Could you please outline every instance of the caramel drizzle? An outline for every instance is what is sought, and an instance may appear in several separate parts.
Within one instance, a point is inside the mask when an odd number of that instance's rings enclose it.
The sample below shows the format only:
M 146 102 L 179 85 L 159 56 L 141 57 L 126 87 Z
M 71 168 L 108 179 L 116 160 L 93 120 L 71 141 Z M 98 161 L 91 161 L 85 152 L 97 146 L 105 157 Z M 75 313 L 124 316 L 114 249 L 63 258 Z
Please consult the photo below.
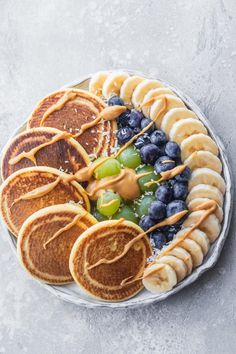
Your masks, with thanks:
M 75 216 L 73 220 L 62 228 L 58 230 L 58 231 L 54 233 L 54 235 L 50 238 L 43 244 L 43 248 L 46 249 L 47 245 L 50 243 L 64 232 L 67 231 L 77 224 L 78 221 L 82 218 L 88 214 L 88 212 L 84 212 L 86 213 L 80 214 Z
M 163 181 L 168 180 L 183 172 L 187 166 L 188 165 L 183 164 L 178 166 L 177 166 L 170 170 L 166 171 L 160 173 L 161 177 L 159 180 L 155 181 L 146 182 L 144 185 L 148 187 L 154 184 L 158 184 Z

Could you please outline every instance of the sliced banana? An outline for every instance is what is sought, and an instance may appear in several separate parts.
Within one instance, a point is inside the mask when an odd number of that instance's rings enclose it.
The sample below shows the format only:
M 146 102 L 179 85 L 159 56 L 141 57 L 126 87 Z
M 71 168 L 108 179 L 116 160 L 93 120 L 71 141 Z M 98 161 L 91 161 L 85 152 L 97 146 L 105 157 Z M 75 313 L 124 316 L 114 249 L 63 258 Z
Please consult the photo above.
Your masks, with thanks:
M 214 242 L 216 240 L 220 233 L 220 224 L 218 218 L 214 215 L 216 214 L 210 214 L 199 226 L 198 228 L 206 234 L 209 239 L 210 243 Z M 195 211 L 189 214 L 188 218 L 184 221 L 183 226 L 184 228 L 191 227 L 196 224 L 203 215 L 204 215 L 205 211 L 203 210 L 198 210 L 200 211 Z
M 144 271 L 143 278 L 143 284 L 145 288 L 149 291 L 153 293 L 163 293 L 168 291 L 172 289 L 177 283 L 177 278 L 176 273 L 172 267 L 170 265 L 166 264 L 162 264 L 154 263 L 146 268 Z
M 177 245 L 183 248 L 188 252 L 189 252 L 192 258 L 193 266 L 194 268 L 202 264 L 204 256 L 201 248 L 194 240 L 187 238 L 186 238 Z M 178 237 L 178 233 L 177 232 L 176 237 Z
M 194 186 L 195 186 L 199 184 L 207 184 L 217 188 L 221 191 L 222 194 L 226 193 L 225 192 L 226 187 L 225 182 L 221 175 L 213 170 L 208 168 L 198 168 L 193 171 L 190 178 L 188 186 L 190 191 Z
M 142 106 L 142 110 L 143 114 L 147 117 L 149 117 L 150 113 L 150 109 L 151 105 L 153 102 L 149 104 L 145 105 L 145 103 L 148 103 L 151 99 L 155 97 L 155 98 L 159 96 L 164 94 L 168 94 L 175 95 L 173 91 L 168 88 L 162 87 L 164 88 L 159 88 L 150 90 L 145 96 L 143 100 Z
M 191 274 L 193 266 L 191 255 L 183 248 L 179 247 L 174 247 L 172 250 L 168 251 L 168 255 L 172 255 L 182 260 L 185 264 L 187 268 L 188 274 Z
M 103 85 L 102 94 L 104 97 L 108 99 L 110 97 L 114 95 L 119 95 L 120 91 L 120 89 L 123 83 L 129 76 L 126 72 L 113 72 L 109 74 L 105 81 Z
M 150 110 L 150 118 L 155 121 L 158 115 L 157 126 L 160 127 L 161 125 L 161 123 L 165 113 L 174 108 L 181 107 L 185 107 L 185 106 L 182 100 L 179 98 L 173 95 L 167 94 L 163 94 L 165 95 L 160 95 L 158 99 L 151 105 Z M 165 98 L 166 100 L 166 108 L 164 112 L 160 115 L 160 109 L 161 111 L 163 107 L 163 103 L 162 98 Z
M 174 108 L 167 112 L 162 119 L 161 128 L 169 137 L 169 133 L 173 125 L 180 120 L 182 120 L 188 118 L 193 118 L 198 119 L 198 118 L 194 112 L 186 108 L 182 108 L 178 107 L 180 108 Z
M 128 105 L 131 105 L 131 101 L 133 93 L 133 92 L 138 84 L 139 84 L 144 80 L 146 80 L 142 77 L 138 76 L 130 76 L 132 77 L 128 77 L 123 83 L 120 89 L 120 98 L 123 99 L 124 103 Z
M 187 204 L 189 210 L 192 211 L 197 207 L 202 204 L 211 200 L 208 198 L 197 198 L 192 200 Z M 217 203 L 217 207 L 214 213 L 218 219 L 220 223 L 223 221 L 223 210 Z
M 174 141 L 179 144 L 181 144 L 183 140 L 194 134 L 202 133 L 203 134 L 207 135 L 207 129 L 206 129 L 201 121 L 194 118 L 188 118 L 186 119 L 180 120 L 173 125 L 169 133 L 170 140 Z
M 93 75 L 90 81 L 89 86 L 89 91 L 94 94 L 98 96 L 102 96 L 102 93 L 103 85 L 109 74 L 109 72 L 103 71 L 102 71 Z
M 162 264 L 168 264 L 175 270 L 177 278 L 177 282 L 179 282 L 185 278 L 188 272 L 187 266 L 185 265 L 184 261 L 172 255 L 167 255 L 159 258 L 156 262 Z
M 196 229 L 192 231 L 187 238 L 194 240 L 201 248 L 204 256 L 208 253 L 210 245 L 209 239 L 205 233 L 199 229 Z M 180 237 L 184 236 L 188 231 L 189 233 L 190 228 L 189 227 L 183 229 L 178 232 L 178 236 L 176 237 Z
M 136 87 L 133 93 L 132 98 L 132 102 L 135 108 L 138 109 L 139 109 L 143 102 L 144 98 L 148 91 L 153 89 L 163 87 L 163 84 L 160 82 L 156 80 L 152 80 L 146 79 L 143 81 L 138 85 Z
M 218 205 L 222 207 L 223 203 L 223 196 L 219 189 L 210 185 L 206 184 L 198 184 L 191 189 L 187 197 L 186 202 L 188 203 L 194 199 L 199 198 L 208 198 L 213 200 L 217 202 Z
M 192 171 L 198 168 L 205 168 L 203 167 L 209 168 L 219 173 L 223 172 L 222 171 L 222 164 L 219 158 L 208 151 L 194 151 L 184 162 Z
M 203 150 L 208 151 L 212 153 L 217 156 L 218 154 L 218 148 L 216 144 L 210 136 L 201 133 L 199 134 L 195 134 L 190 136 L 182 141 L 181 146 L 181 157 L 182 161 L 185 161 L 193 152 Z

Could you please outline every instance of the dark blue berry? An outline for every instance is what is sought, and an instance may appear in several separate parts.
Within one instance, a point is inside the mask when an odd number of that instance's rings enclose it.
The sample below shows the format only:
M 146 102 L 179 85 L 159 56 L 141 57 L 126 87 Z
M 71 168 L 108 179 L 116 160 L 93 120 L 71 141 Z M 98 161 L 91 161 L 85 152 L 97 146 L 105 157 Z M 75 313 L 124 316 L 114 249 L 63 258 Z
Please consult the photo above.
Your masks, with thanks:
M 163 220 L 166 216 L 166 204 L 165 204 L 162 202 L 157 200 L 157 201 L 152 202 L 149 208 L 149 215 L 153 220 L 158 221 Z
M 144 133 L 144 134 L 137 138 L 137 139 L 134 144 L 137 149 L 140 149 L 145 145 L 150 143 L 150 136 L 146 133 Z
M 118 126 L 120 127 L 124 127 L 128 126 L 130 115 L 131 111 L 130 110 L 126 110 L 126 111 L 122 113 L 119 117 L 117 121 L 118 122 Z
M 133 135 L 135 135 L 139 133 L 140 133 L 141 129 L 137 127 L 135 128 L 133 128 Z
M 169 170 L 173 169 L 175 166 L 175 162 L 171 160 L 169 156 L 162 156 L 156 160 L 154 167 L 156 172 L 159 173 Z
M 191 173 L 191 171 L 189 167 L 186 167 L 183 172 L 175 177 L 176 181 L 181 182 L 186 182 L 190 179 Z
M 174 199 L 183 200 L 185 200 L 187 196 L 188 192 L 188 188 L 186 184 L 185 183 L 179 182 L 175 181 L 177 182 L 173 185 L 173 195 Z
M 172 141 L 171 141 L 167 142 L 167 143 L 165 147 L 165 153 L 170 157 L 175 159 L 179 157 L 180 155 L 180 148 L 178 144 Z
M 152 143 L 158 146 L 160 146 L 167 142 L 166 136 L 164 132 L 160 130 L 156 130 L 151 134 L 150 138 L 151 142 Z
M 139 226 L 145 231 L 146 231 L 150 228 L 155 225 L 155 221 L 153 219 L 152 220 L 150 216 L 144 216 L 140 219 Z
M 127 127 L 122 127 L 124 128 L 120 128 L 117 133 L 117 136 L 118 142 L 121 146 L 122 145 L 129 141 L 132 137 L 133 136 L 133 132 L 131 128 Z
M 151 144 L 144 145 L 140 150 L 140 154 L 142 162 L 146 164 L 154 164 L 154 163 L 156 160 L 161 154 L 161 152 L 159 148 L 155 145 L 150 143 Z
M 147 118 L 143 118 L 141 121 L 141 129 L 143 129 L 149 125 L 152 121 L 151 119 Z M 155 124 L 156 123 L 153 123 L 150 128 L 146 131 L 146 133 L 151 134 L 156 129 Z
M 140 128 L 141 121 L 144 117 L 142 113 L 142 112 L 136 110 L 132 110 L 130 115 L 129 122 L 129 126 L 132 128 L 138 128 L 136 127 Z
M 158 187 L 155 194 L 158 200 L 166 204 L 167 204 L 172 200 L 173 194 L 171 187 L 167 184 L 163 184 Z
M 110 106 L 117 105 L 124 106 L 124 101 L 119 97 L 117 96 L 113 96 L 109 98 L 108 101 L 108 105 Z
M 165 234 L 159 230 L 156 230 L 152 232 L 150 236 L 151 240 L 153 240 L 155 247 L 155 248 L 160 249 L 164 246 L 165 243 L 166 245 L 167 240 Z
M 174 200 L 167 205 L 166 209 L 166 213 L 167 217 L 169 217 L 184 210 L 188 210 L 185 202 L 181 200 Z

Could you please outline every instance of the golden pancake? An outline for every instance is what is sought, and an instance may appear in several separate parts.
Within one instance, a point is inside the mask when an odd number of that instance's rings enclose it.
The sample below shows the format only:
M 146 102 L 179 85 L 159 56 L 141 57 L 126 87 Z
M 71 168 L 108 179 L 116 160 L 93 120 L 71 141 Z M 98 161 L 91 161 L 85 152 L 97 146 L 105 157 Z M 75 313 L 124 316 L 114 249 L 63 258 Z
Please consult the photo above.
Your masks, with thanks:
M 44 166 L 53 167 L 69 173 L 76 173 L 79 169 L 88 165 L 90 160 L 86 152 L 80 144 L 74 138 L 69 138 L 67 132 L 63 132 L 54 128 L 42 128 L 34 128 L 17 135 L 8 143 L 4 151 L 2 161 L 2 177 L 5 179 L 14 172 L 20 169 L 32 166 Z
M 63 131 L 66 131 L 74 135 L 78 133 L 82 125 L 91 122 L 97 118 L 99 114 L 105 107 L 105 103 L 98 97 L 88 92 L 77 89 L 63 89 L 52 93 L 40 101 L 32 113 L 28 120 L 27 129 L 42 126 L 53 127 Z M 100 123 L 87 130 L 76 139 L 84 148 L 88 154 L 95 158 L 100 156 L 104 153 L 109 155 L 111 153 L 110 149 L 115 146 L 116 142 L 115 132 L 117 126 L 115 121 L 101 121 Z
M 17 253 L 23 267 L 34 277 L 44 282 L 52 284 L 61 284 L 68 283 L 73 281 L 69 268 L 69 258 L 72 247 L 77 238 L 87 229 L 97 222 L 95 218 L 81 207 L 77 205 L 67 204 L 61 204 L 52 206 L 39 210 L 26 219 L 20 230 L 17 242 Z
M 90 210 L 90 204 L 87 196 L 81 185 L 74 181 L 69 181 L 68 179 L 71 175 L 66 174 L 56 169 L 48 167 L 28 167 L 30 168 L 21 169 L 10 176 L 5 180 L 0 189 L 0 209 L 3 220 L 10 231 L 11 231 L 16 237 L 24 221 L 31 215 L 38 210 L 51 205 L 66 203 L 70 201 L 81 204 L 85 209 Z
M 72 249 L 70 259 L 70 270 L 74 279 L 82 291 L 93 297 L 107 301 L 121 301 L 130 298 L 139 292 L 143 287 L 141 280 L 131 281 L 135 278 L 141 276 L 145 267 L 147 258 L 151 255 L 151 247 L 147 236 L 145 236 L 131 246 L 126 254 L 120 259 L 115 261 L 114 258 L 120 255 L 129 241 L 144 231 L 141 228 L 132 222 L 123 220 L 111 220 L 97 223 L 84 232 L 77 240 Z M 105 259 L 114 261 L 112 263 L 95 264 Z

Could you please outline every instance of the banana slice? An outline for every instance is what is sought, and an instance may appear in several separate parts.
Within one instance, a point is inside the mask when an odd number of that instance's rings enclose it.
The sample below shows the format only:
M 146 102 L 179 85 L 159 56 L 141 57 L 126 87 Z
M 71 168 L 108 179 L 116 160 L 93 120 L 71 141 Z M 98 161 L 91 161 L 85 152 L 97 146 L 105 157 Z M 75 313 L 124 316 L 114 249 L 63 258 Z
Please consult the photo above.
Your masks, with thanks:
M 209 239 L 210 243 L 212 243 L 216 240 L 220 233 L 220 224 L 218 218 L 214 215 L 216 214 L 211 214 L 200 224 L 199 229 L 205 233 Z M 189 214 L 188 218 L 184 221 L 183 226 L 184 228 L 191 227 L 196 224 L 205 212 L 206 211 L 200 210 L 199 211 L 195 211 Z
M 187 238 L 186 238 L 177 245 L 183 248 L 188 252 L 189 252 L 192 258 L 193 265 L 193 269 L 201 264 L 202 264 L 204 256 L 201 248 L 194 240 Z M 176 237 L 178 237 L 178 233 L 177 232 Z
M 192 211 L 197 207 L 202 204 L 211 200 L 208 198 L 197 198 L 195 199 L 194 199 L 187 204 L 189 210 Z M 223 221 L 223 210 L 217 203 L 217 207 L 214 213 L 218 219 L 220 223 Z
M 198 168 L 192 172 L 191 177 L 188 186 L 190 191 L 194 186 L 195 186 L 199 184 L 207 184 L 217 188 L 221 191 L 222 194 L 224 194 L 226 189 L 225 181 L 224 180 L 220 174 L 208 168 Z
M 143 105 L 142 110 L 143 114 L 147 117 L 149 117 L 150 113 L 150 110 L 151 104 L 144 105 L 146 104 L 144 103 L 148 103 L 152 98 L 157 97 L 164 94 L 168 94 L 175 95 L 173 91 L 168 88 L 162 87 L 164 88 L 159 88 L 151 90 L 146 94 L 143 100 L 142 107 Z
M 162 120 L 161 127 L 161 128 L 169 137 L 169 133 L 173 125 L 180 120 L 188 118 L 193 118 L 198 119 L 198 118 L 194 112 L 185 108 L 174 108 L 165 114 Z
M 174 108 L 181 107 L 185 107 L 185 106 L 182 100 L 179 98 L 169 94 L 164 94 L 166 95 L 160 95 L 160 101 L 159 99 L 157 100 L 151 105 L 150 110 L 150 118 L 153 120 L 155 120 L 158 115 L 158 117 L 157 124 L 159 128 L 161 125 L 162 120 L 165 114 L 165 113 Z M 161 98 L 165 98 L 164 97 L 166 98 L 166 103 L 167 105 L 165 111 L 159 117 L 160 110 L 162 109 L 163 105 Z
M 199 229 L 195 229 L 189 234 L 188 238 L 194 240 L 201 248 L 204 256 L 208 253 L 210 245 L 209 239 L 208 238 L 204 232 Z M 185 235 L 190 229 L 189 227 L 183 229 L 178 232 L 178 236 L 176 237 L 181 237 Z
M 99 72 L 93 75 L 90 81 L 89 86 L 89 91 L 94 94 L 98 96 L 102 96 L 102 93 L 103 85 L 109 74 L 110 73 L 105 71 L 103 72 Z
M 120 91 L 120 89 L 123 83 L 129 76 L 126 72 L 112 72 L 114 73 L 110 73 L 106 79 L 103 85 L 102 94 L 104 97 L 108 99 L 110 97 L 114 95 L 119 95 Z
M 172 267 L 170 265 L 166 264 L 162 264 L 154 263 L 146 268 L 144 271 L 143 277 L 143 284 L 145 288 L 149 291 L 153 293 L 163 293 L 168 291 L 172 289 L 177 283 L 177 278 L 176 273 Z
M 194 199 L 199 198 L 207 198 L 212 199 L 217 202 L 218 205 L 222 207 L 223 203 L 223 196 L 219 189 L 210 185 L 206 184 L 198 184 L 191 189 L 188 195 L 186 200 L 187 204 Z
M 134 90 L 138 84 L 145 80 L 143 77 L 137 76 L 130 76 L 132 77 L 128 77 L 123 83 L 120 89 L 120 97 L 127 105 L 131 105 L 131 100 L 133 93 Z
M 184 162 L 192 171 L 198 168 L 203 168 L 205 167 L 213 170 L 216 172 L 221 173 L 222 171 L 222 164 L 219 158 L 208 151 L 196 151 L 190 155 Z
M 194 118 L 188 118 L 186 119 L 180 120 L 173 125 L 169 133 L 170 140 L 174 141 L 179 144 L 181 144 L 183 140 L 187 138 L 192 135 L 200 133 L 207 135 L 207 129 L 206 129 L 201 121 Z
M 143 81 L 138 85 L 136 87 L 133 93 L 132 98 L 132 102 L 135 108 L 138 109 L 139 109 L 142 103 L 144 98 L 148 91 L 153 89 L 163 87 L 163 84 L 160 82 L 156 80 L 152 80 L 146 79 Z
M 185 161 L 193 152 L 202 150 L 209 151 L 215 155 L 217 156 L 218 154 L 218 148 L 216 144 L 210 136 L 201 133 L 199 134 L 195 134 L 190 136 L 182 141 L 181 146 L 181 157 L 182 161 Z
M 167 256 L 163 256 L 156 261 L 156 263 L 164 264 L 168 264 L 169 265 L 175 270 L 177 278 L 177 282 L 179 282 L 185 278 L 188 272 L 187 266 L 185 265 L 184 261 L 172 255 L 165 255 Z
M 168 255 L 172 255 L 182 260 L 185 264 L 187 268 L 187 273 L 188 275 L 191 274 L 193 266 L 191 255 L 183 248 L 179 247 L 174 247 L 170 252 L 169 250 Z

